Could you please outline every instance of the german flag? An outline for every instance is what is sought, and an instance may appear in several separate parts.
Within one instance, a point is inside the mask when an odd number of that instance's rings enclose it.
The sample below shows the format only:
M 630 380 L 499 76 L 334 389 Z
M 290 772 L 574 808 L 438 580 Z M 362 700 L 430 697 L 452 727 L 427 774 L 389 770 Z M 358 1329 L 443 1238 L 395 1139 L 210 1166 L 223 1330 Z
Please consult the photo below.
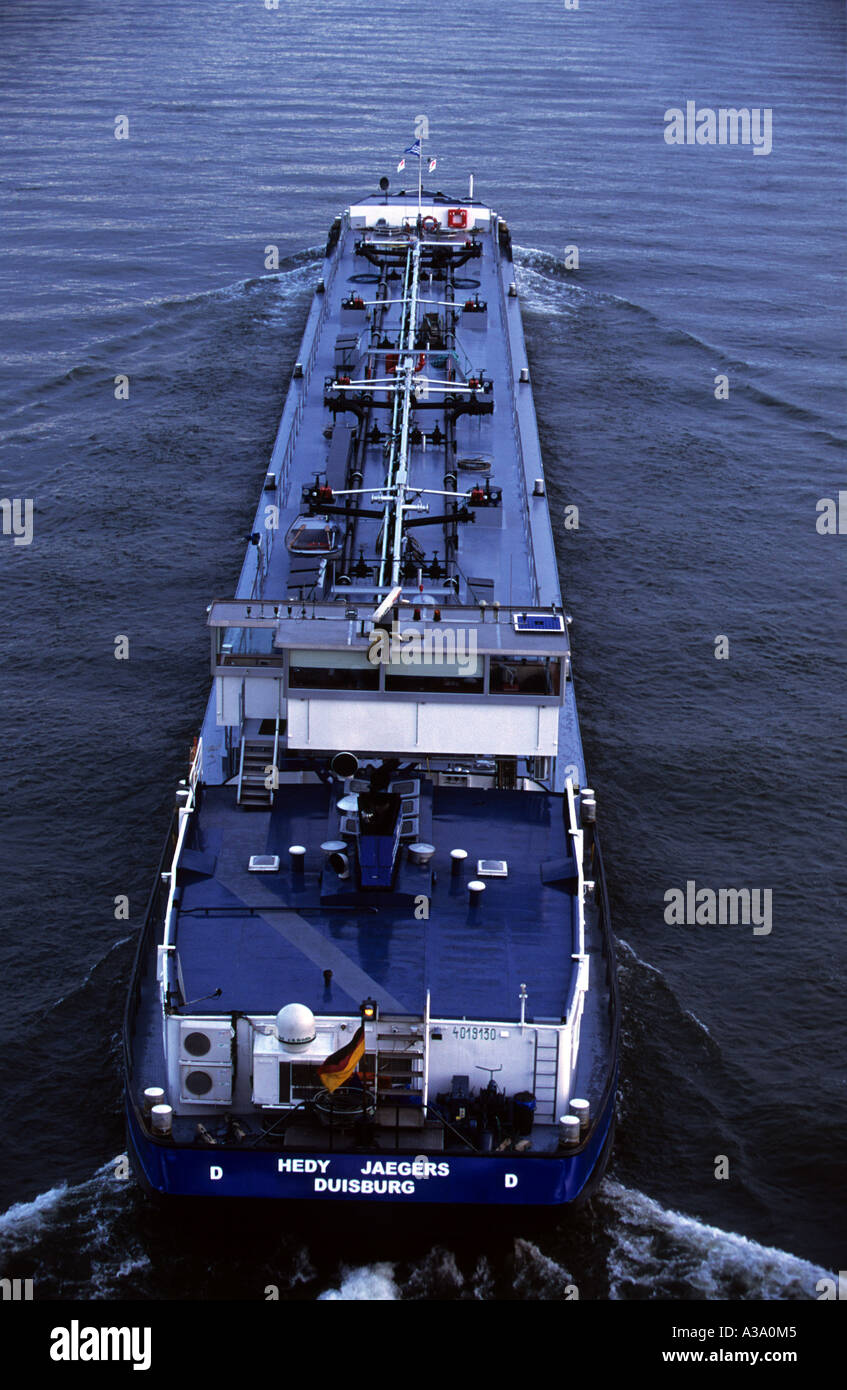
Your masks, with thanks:
M 332 1054 L 318 1069 L 318 1077 L 322 1085 L 330 1092 L 343 1085 L 354 1072 L 365 1051 L 365 1036 L 364 1023 L 362 1023 L 353 1036 L 343 1047 Z

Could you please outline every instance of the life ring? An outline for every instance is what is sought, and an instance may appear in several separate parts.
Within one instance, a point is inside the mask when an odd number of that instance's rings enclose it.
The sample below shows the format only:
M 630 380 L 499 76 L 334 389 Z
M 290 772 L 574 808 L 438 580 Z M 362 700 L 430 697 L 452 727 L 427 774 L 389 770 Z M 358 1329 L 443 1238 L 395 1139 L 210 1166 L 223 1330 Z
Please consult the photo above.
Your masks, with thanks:
M 440 225 L 438 218 L 432 215 L 426 215 L 422 221 L 422 227 L 425 232 L 431 233 L 437 230 Z
M 454 208 L 448 210 L 447 219 L 448 227 L 452 229 L 466 229 L 468 220 L 468 214 L 466 208 Z

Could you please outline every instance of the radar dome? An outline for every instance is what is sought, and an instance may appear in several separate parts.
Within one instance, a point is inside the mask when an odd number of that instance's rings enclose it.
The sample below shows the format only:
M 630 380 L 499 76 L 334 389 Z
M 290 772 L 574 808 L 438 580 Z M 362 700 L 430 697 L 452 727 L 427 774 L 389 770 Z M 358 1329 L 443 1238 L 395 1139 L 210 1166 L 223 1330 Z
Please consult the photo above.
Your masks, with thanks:
M 316 1039 L 315 1019 L 310 1007 L 297 1003 L 291 1003 L 281 1008 L 276 1017 L 277 1034 L 280 1042 L 285 1050 L 294 1053 L 301 1051 Z

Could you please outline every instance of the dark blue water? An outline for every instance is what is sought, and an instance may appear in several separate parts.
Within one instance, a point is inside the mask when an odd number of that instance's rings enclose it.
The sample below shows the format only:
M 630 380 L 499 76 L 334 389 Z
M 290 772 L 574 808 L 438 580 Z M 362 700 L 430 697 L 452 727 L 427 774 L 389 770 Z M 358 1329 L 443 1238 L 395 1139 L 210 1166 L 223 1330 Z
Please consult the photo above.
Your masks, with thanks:
M 270 1282 L 287 1298 L 561 1298 L 569 1281 L 593 1298 L 813 1298 L 820 1272 L 844 1264 L 847 1090 L 844 1068 L 843 537 L 817 534 L 816 503 L 844 488 L 844 11 L 830 0 L 643 0 L 454 4 L 353 6 L 324 0 L 267 10 L 261 0 L 6 0 L 2 8 L 0 496 L 35 499 L 32 545 L 1 537 L 4 763 L 0 1025 L 3 1077 L 0 1245 L 5 1271 L 36 1278 L 36 1297 L 259 1297 Z M 208 691 L 205 603 L 233 590 L 331 217 L 395 166 L 419 112 L 428 114 L 441 188 L 464 191 L 467 177 L 510 220 L 562 573 L 574 625 L 578 699 L 611 880 L 625 1012 L 618 1143 L 609 1177 L 588 1211 L 515 1241 L 436 1230 L 422 1247 L 396 1227 L 362 1242 L 287 1235 L 266 1215 L 247 1252 L 238 1230 L 177 1232 L 115 1170 L 123 1149 L 118 1034 L 132 949 L 173 797 Z M 772 109 L 773 151 L 665 144 L 663 112 L 686 104 Z M 663 895 L 692 878 L 699 886 L 771 889 L 774 928 L 666 925 Z M 130 921 L 114 920 L 114 897 L 130 895 Z M 565 505 L 580 507 L 579 531 L 562 527 Z M 116 635 L 129 636 L 130 661 L 113 659 Z M 265 247 L 279 247 L 280 273 L 265 271 Z M 113 398 L 118 373 L 130 376 L 130 400 Z M 114 139 L 116 116 L 129 117 L 129 140 Z M 729 377 L 729 399 L 715 400 L 716 375 Z M 716 1155 L 728 1156 L 729 1179 L 715 1180 Z M 713 656 L 719 634 L 729 637 L 729 660 Z

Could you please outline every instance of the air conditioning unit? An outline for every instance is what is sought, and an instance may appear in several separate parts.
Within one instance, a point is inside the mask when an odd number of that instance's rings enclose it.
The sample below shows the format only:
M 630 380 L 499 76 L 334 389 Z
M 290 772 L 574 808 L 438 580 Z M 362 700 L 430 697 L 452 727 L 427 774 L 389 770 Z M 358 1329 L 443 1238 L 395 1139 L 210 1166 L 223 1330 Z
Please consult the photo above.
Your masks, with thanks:
M 230 1105 L 232 1098 L 232 1067 L 230 1062 L 225 1065 L 198 1063 L 179 1063 L 180 1101 L 206 1105 Z
M 258 1047 L 254 1049 L 252 1075 L 252 1100 L 255 1105 L 268 1106 L 279 1106 L 280 1074 L 281 1061 L 278 1046 L 274 1051 L 270 1051 L 267 1043 L 262 1039 L 264 1046 L 260 1051 Z
M 229 1021 L 211 1020 L 197 1020 L 181 1019 L 179 1026 L 179 1053 L 180 1061 L 203 1065 L 210 1064 L 231 1064 L 231 1057 L 233 1030 Z
M 420 780 L 416 779 L 406 779 L 391 781 L 388 789 L 391 793 L 400 795 L 401 798 L 408 797 L 419 797 L 420 793 Z

